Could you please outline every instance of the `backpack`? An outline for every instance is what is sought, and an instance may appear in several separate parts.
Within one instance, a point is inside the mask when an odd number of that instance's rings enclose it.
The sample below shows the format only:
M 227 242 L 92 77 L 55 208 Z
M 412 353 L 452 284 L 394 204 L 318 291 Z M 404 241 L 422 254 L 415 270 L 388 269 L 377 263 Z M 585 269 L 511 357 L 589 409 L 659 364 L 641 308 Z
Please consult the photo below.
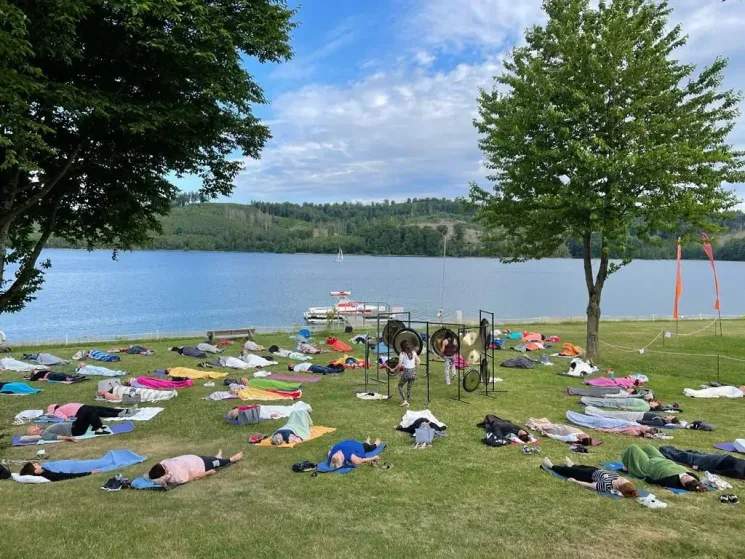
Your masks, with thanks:
M 312 471 L 316 469 L 316 464 L 307 461 L 296 462 L 292 467 L 292 471 L 298 473 L 307 472 Z
M 259 423 L 260 417 L 260 407 L 256 405 L 246 409 L 240 410 L 236 419 L 240 426 L 255 424 Z
M 497 447 L 506 445 L 510 444 L 510 441 L 506 439 L 498 437 L 495 433 L 491 431 L 487 431 L 485 437 L 483 441 L 485 445 L 493 447 Z

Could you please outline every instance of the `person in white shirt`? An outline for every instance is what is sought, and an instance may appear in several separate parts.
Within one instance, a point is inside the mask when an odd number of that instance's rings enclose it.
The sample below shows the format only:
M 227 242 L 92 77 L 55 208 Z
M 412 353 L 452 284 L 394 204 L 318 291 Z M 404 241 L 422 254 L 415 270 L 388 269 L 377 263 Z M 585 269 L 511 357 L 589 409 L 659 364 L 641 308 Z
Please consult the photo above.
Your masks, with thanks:
M 402 371 L 399 378 L 398 389 L 399 393 L 403 401 L 401 407 L 408 407 L 411 399 L 413 384 L 416 379 L 416 368 L 420 363 L 420 358 L 411 348 L 407 340 L 400 345 L 402 350 L 399 356 L 399 362 L 397 366 L 390 371 Z M 403 389 L 406 384 L 406 395 L 405 397 Z

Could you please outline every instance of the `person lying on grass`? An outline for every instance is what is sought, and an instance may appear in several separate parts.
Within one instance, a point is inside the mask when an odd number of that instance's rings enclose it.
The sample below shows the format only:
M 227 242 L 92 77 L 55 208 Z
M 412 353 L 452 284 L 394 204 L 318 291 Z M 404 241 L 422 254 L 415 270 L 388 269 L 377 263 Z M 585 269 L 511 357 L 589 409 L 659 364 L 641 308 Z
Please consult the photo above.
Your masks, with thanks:
M 35 425 L 28 428 L 26 435 L 21 437 L 21 442 L 30 442 L 42 440 L 58 440 L 62 441 L 79 442 L 76 438 L 85 434 L 90 427 L 95 435 L 109 435 L 112 433 L 105 428 L 97 411 L 95 406 L 82 405 L 77 411 L 75 417 L 75 421 L 71 422 L 54 423 L 45 428 L 40 427 Z
M 562 476 L 568 478 L 568 481 L 590 490 L 602 493 L 614 493 L 619 494 L 626 498 L 632 498 L 637 497 L 638 493 L 634 485 L 627 479 L 615 472 L 611 472 L 591 466 L 575 465 L 569 458 L 565 458 L 566 466 L 554 466 L 547 456 L 543 462 L 544 466 Z
M 98 474 L 101 471 L 93 469 L 89 472 L 73 473 L 65 473 L 55 472 L 45 469 L 37 462 L 27 462 L 21 469 L 19 473 L 22 476 L 35 476 L 42 477 L 52 482 L 62 481 L 77 478 Z
M 51 415 L 59 418 L 65 421 L 74 419 L 83 407 L 93 408 L 100 418 L 120 418 L 129 417 L 139 412 L 139 408 L 136 404 L 131 408 L 120 408 L 101 406 L 86 405 L 78 403 L 68 403 L 63 405 L 55 404 L 50 404 L 47 409 L 47 415 Z
M 290 415 L 285 425 L 274 432 L 271 437 L 271 445 L 293 444 L 302 442 L 310 438 L 312 421 L 308 412 L 304 410 L 293 410 Z
M 224 468 L 243 459 L 243 452 L 239 452 L 228 459 L 222 458 L 222 451 L 218 450 L 217 454 L 213 456 L 184 455 L 166 459 L 153 466 L 147 475 L 151 481 L 167 488 L 183 484 L 216 474 L 218 469 Z
M 700 483 L 699 479 L 684 466 L 666 458 L 656 447 L 649 445 L 642 447 L 631 445 L 622 452 L 621 459 L 625 471 L 636 477 L 643 479 L 650 483 L 665 487 L 690 491 L 706 491 L 705 487 Z
M 546 418 L 530 418 L 525 425 L 530 429 L 538 430 L 543 435 L 559 441 L 571 443 L 576 443 L 588 446 L 592 445 L 592 438 L 580 429 L 564 424 L 553 424 Z
M 345 466 L 350 467 L 355 467 L 361 464 L 372 463 L 376 463 L 379 459 L 379 455 L 367 458 L 366 454 L 376 449 L 381 443 L 381 439 L 376 439 L 372 445 L 370 442 L 370 436 L 363 442 L 352 440 L 344 440 L 333 446 L 328 455 L 328 462 L 331 467 L 337 469 Z

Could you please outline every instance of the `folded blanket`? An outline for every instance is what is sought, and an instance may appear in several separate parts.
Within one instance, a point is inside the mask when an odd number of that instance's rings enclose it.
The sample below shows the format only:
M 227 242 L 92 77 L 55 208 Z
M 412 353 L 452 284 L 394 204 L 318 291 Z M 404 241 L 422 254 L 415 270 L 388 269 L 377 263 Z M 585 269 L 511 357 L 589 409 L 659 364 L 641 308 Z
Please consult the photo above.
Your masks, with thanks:
M 268 377 L 263 377 L 272 380 L 280 380 L 293 382 L 306 383 L 313 383 L 321 381 L 321 377 L 312 375 L 305 376 L 299 375 L 275 374 L 271 373 Z M 254 376 L 258 375 L 254 372 Z
M 229 373 L 193 369 L 184 367 L 167 368 L 167 376 L 183 378 L 194 380 L 219 379 L 226 377 Z
M 255 446 L 282 448 L 291 448 L 297 445 L 319 437 L 329 433 L 334 432 L 336 428 L 312 425 L 310 429 L 310 436 L 306 439 L 302 441 L 294 443 L 285 443 L 281 445 L 272 445 L 271 440 L 268 438 L 263 440 Z
M 714 387 L 697 390 L 687 388 L 683 390 L 684 396 L 696 398 L 743 398 L 743 393 L 739 388 L 732 386 L 722 386 L 720 387 Z

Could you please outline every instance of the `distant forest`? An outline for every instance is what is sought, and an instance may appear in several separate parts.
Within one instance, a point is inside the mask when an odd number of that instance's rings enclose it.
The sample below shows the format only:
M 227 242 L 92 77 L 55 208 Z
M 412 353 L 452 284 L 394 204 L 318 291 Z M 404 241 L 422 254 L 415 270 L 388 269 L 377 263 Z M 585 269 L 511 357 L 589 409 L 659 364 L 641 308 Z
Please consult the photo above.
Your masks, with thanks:
M 183 193 L 177 200 L 170 214 L 161 220 L 163 233 L 155 236 L 144 249 L 236 251 L 288 253 L 336 253 L 340 248 L 348 254 L 437 256 L 443 253 L 443 244 L 447 237 L 447 255 L 452 256 L 500 256 L 508 253 L 508 240 L 498 238 L 485 241 L 479 225 L 474 222 L 472 211 L 457 200 L 431 198 L 415 199 L 399 202 L 311 204 L 253 202 L 247 205 L 227 203 L 203 203 L 196 194 Z M 745 260 L 745 213 L 720 219 L 729 232 L 720 236 L 714 247 L 717 260 Z M 676 236 L 661 236 L 652 243 L 642 243 L 630 233 L 628 254 L 611 254 L 615 257 L 629 256 L 641 259 L 670 259 L 675 257 Z M 582 246 L 577 240 L 568 239 L 553 256 L 568 258 L 581 258 Z M 693 243 L 684 246 L 683 253 L 685 259 L 706 259 L 701 245 Z M 72 247 L 68 242 L 53 237 L 48 244 L 52 247 Z M 595 255 L 599 255 L 600 243 L 593 243 Z

